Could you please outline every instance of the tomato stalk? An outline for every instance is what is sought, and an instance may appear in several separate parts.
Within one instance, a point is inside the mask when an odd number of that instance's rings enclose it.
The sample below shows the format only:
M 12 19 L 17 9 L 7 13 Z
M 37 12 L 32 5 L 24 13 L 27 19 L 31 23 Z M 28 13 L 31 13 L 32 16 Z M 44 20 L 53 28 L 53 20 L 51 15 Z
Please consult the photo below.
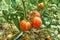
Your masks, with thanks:
M 23 9 L 24 13 L 24 19 L 26 19 L 27 13 L 27 12 L 25 4 L 25 0 L 22 0 L 22 2 L 24 10 Z

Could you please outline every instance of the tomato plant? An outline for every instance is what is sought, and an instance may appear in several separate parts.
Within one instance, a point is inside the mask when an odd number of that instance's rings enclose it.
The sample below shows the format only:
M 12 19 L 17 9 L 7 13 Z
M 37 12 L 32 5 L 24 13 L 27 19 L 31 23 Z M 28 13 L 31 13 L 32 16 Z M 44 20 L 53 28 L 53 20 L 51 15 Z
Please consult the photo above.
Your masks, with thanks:
M 38 29 L 40 31 L 41 29 L 46 29 L 46 31 L 47 32 L 46 35 L 48 35 L 49 34 L 51 36 L 51 40 L 59 40 L 60 39 L 60 0 L 57 1 L 57 0 L 0 0 L 0 23 L 2 23 L 4 25 L 4 21 L 9 23 L 8 23 L 13 24 L 16 26 L 16 27 L 19 30 L 19 32 L 24 32 L 24 31 L 28 31 L 29 29 L 33 29 L 33 30 L 37 28 L 40 28 Z M 31 32 L 30 30 L 29 32 Z M 45 35 L 44 33 L 43 35 Z M 43 39 L 41 38 L 41 40 Z M 28 18 L 27 15 L 28 15 Z M 20 30 L 23 30 L 23 31 Z M 38 34 L 41 35 L 41 34 Z M 32 12 L 30 13 L 30 12 Z M 23 21 L 23 20 L 25 20 Z M 33 26 L 31 27 L 31 26 Z M 55 37 L 55 36 L 57 36 Z M 1 15 L 2 14 L 2 15 Z M 2 21 L 3 21 L 3 22 Z M 22 23 L 21 22 L 22 22 Z M 33 27 L 34 27 L 34 28 Z M 17 32 L 16 32 L 17 33 Z M 43 33 L 43 32 L 42 32 Z M 18 35 L 19 36 L 19 35 Z M 40 39 L 40 38 L 39 38 Z M 38 39 L 37 39 L 38 40 Z M 45 40 L 45 39 L 44 40 Z

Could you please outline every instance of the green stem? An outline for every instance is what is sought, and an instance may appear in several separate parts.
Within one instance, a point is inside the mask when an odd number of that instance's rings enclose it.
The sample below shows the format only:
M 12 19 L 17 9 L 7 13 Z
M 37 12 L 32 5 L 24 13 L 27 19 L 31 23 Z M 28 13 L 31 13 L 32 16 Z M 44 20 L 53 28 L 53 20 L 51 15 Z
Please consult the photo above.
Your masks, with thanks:
M 26 19 L 27 11 L 26 12 L 25 2 L 26 1 L 22 0 L 22 2 L 24 10 L 24 19 Z

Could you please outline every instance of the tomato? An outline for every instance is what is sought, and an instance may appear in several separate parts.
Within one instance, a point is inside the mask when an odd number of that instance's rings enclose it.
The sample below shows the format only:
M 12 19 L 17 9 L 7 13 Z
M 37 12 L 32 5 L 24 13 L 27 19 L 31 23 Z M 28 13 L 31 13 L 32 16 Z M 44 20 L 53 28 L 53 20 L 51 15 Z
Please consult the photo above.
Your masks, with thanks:
M 40 17 L 40 13 L 34 10 L 35 11 L 31 11 L 29 15 L 29 20 L 32 21 L 34 17 Z
M 35 28 L 39 28 L 42 24 L 42 20 L 38 17 L 34 17 L 32 24 L 33 27 Z
M 30 22 L 25 22 L 27 21 L 23 20 L 20 22 L 20 28 L 24 31 L 28 31 L 31 27 L 31 26 Z
M 38 9 L 43 9 L 44 7 L 44 3 L 43 2 L 38 4 Z
M 32 16 L 36 17 L 40 17 L 40 13 L 36 11 L 33 11 L 34 15 Z
M 44 39 L 47 40 L 51 40 L 50 36 L 48 36 Z
M 38 11 L 32 10 L 34 11 L 31 11 L 29 15 L 32 17 L 40 17 L 40 13 Z

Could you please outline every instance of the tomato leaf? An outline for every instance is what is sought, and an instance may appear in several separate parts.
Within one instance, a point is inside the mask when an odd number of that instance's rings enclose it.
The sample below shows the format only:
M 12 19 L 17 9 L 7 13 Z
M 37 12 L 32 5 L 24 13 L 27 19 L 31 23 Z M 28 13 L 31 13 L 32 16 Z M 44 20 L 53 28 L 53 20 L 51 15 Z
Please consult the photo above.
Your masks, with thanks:
M 11 1 L 9 0 L 5 0 L 5 1 L 9 6 L 11 3 Z

